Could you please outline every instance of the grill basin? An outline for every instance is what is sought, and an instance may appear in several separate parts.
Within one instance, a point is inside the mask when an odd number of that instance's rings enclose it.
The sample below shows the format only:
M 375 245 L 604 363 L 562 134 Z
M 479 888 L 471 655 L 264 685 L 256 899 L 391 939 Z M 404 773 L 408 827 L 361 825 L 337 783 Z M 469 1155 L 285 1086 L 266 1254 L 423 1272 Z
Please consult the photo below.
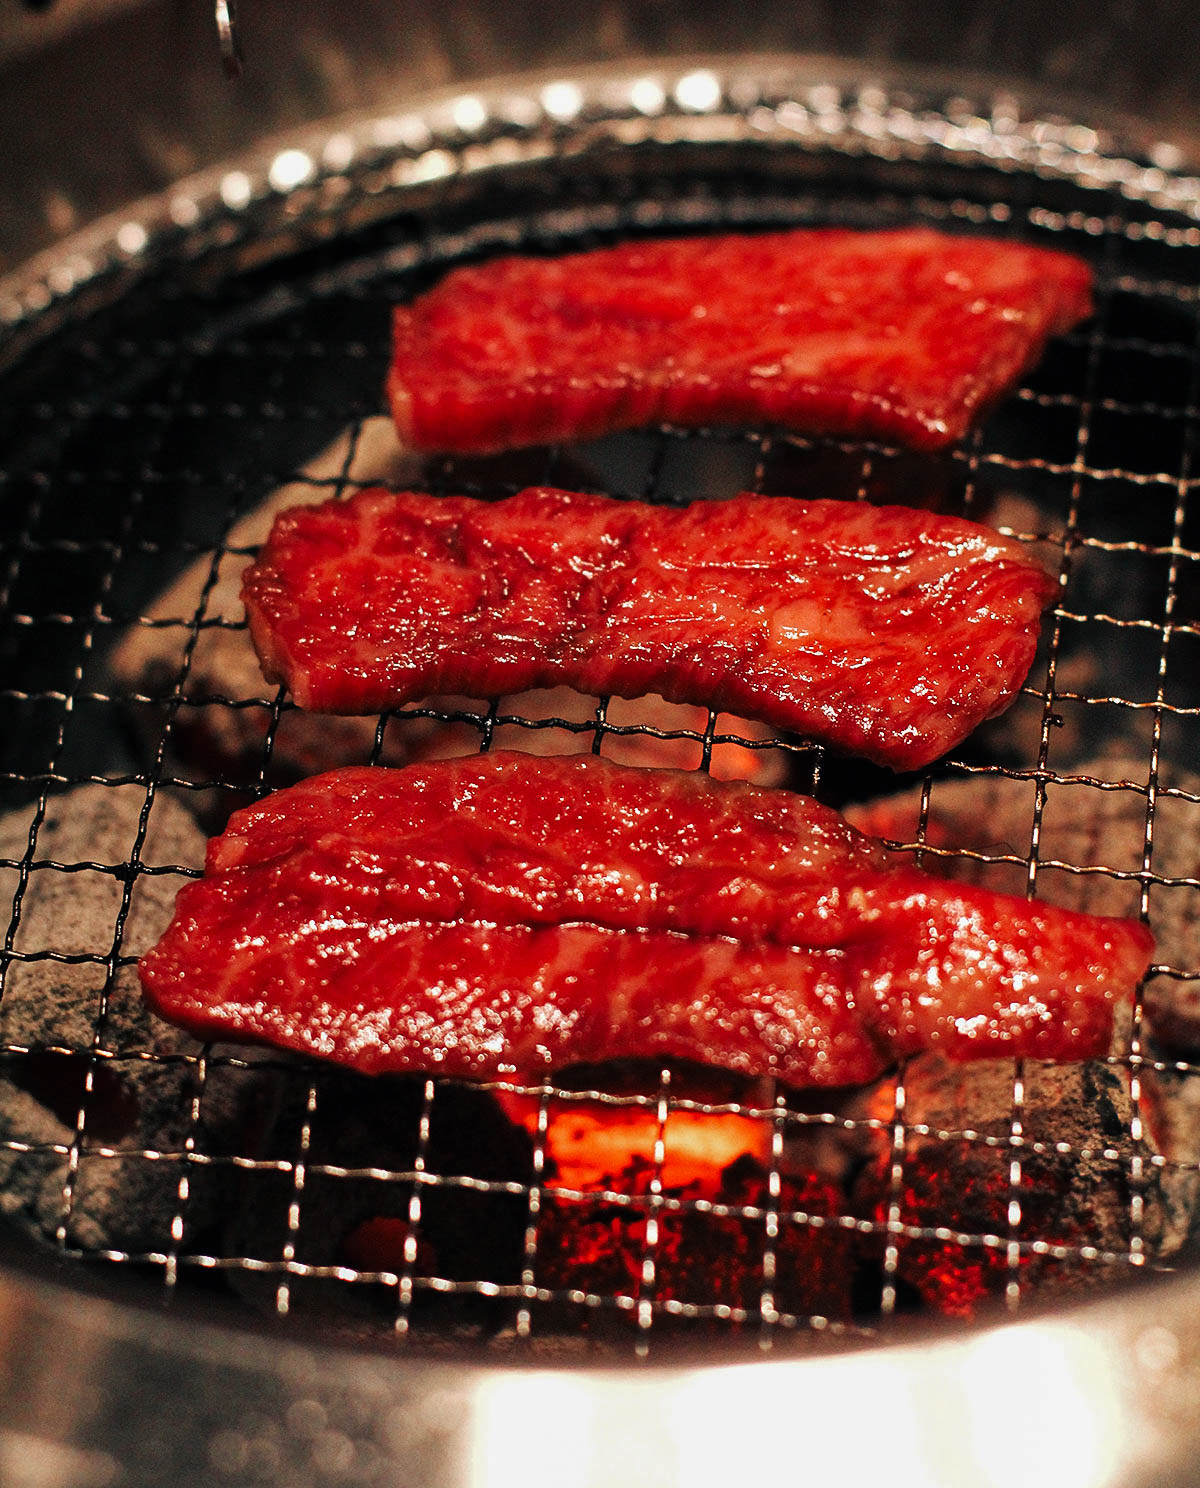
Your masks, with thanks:
M 5 548 L 0 604 L 0 782 L 9 820 L 0 1056 L 6 1085 L 42 1106 L 36 1133 L 13 1117 L 3 1138 L 14 1210 L 107 1286 L 136 1271 L 156 1295 L 225 1292 L 281 1319 L 311 1314 L 357 1339 L 614 1349 L 623 1358 L 701 1336 L 709 1348 L 892 1337 L 894 1313 L 931 1307 L 929 1256 L 954 1281 L 980 1279 L 969 1304 L 1104 1286 L 1158 1269 L 1188 1245 L 1199 1152 L 1187 1012 L 1200 971 L 1187 939 L 1195 922 L 1196 724 L 1196 527 L 1189 512 L 1196 413 L 1197 183 L 1086 128 L 1023 117 L 1012 103 L 841 89 L 729 65 L 470 94 L 387 119 L 361 120 L 196 182 L 64 246 L 0 288 L 8 335 L 3 365 Z M 293 1062 L 189 1045 L 139 1020 L 131 977 L 145 895 L 197 872 L 196 847 L 159 848 L 173 804 L 214 826 L 241 800 L 285 781 L 333 746 L 339 763 L 401 758 L 448 725 L 465 748 L 524 742 L 610 751 L 640 737 L 690 742 L 700 769 L 731 744 L 768 758 L 775 776 L 850 808 L 908 784 L 916 804 L 898 837 L 912 850 L 1040 894 L 1096 885 L 1108 908 L 1174 927 L 1146 998 L 1181 1010 L 1169 1043 L 1155 1044 L 1140 1001 L 1111 1060 L 1080 1074 L 1013 1065 L 947 1091 L 918 1069 L 868 1094 L 813 1099 L 676 1070 L 590 1073 L 542 1089 L 489 1091 L 424 1080 L 369 1083 Z M 742 490 L 927 503 L 990 521 L 1038 547 L 1061 581 L 1042 654 L 1016 707 L 925 778 L 908 783 L 796 742 L 740 735 L 712 716 L 684 729 L 622 722 L 606 702 L 572 713 L 447 703 L 313 739 L 286 698 L 222 664 L 219 644 L 244 641 L 235 581 L 255 542 L 255 513 L 282 486 L 301 499 L 346 492 L 383 476 L 433 490 L 498 495 L 538 481 L 678 502 Z M 561 252 L 642 234 L 830 222 L 869 227 L 914 222 L 1071 248 L 1097 266 L 1098 314 L 1084 330 L 1054 343 L 1039 368 L 963 447 L 938 457 L 762 430 L 655 431 L 487 460 L 412 460 L 385 449 L 379 421 L 390 301 L 417 293 L 452 265 L 498 251 Z M 550 1124 L 595 1109 L 645 1111 L 651 1135 L 636 1181 L 571 1188 L 548 1162 Z M 740 1116 L 761 1128 L 765 1170 L 749 1185 L 689 1195 L 667 1182 L 675 1132 L 694 1116 Z M 972 784 L 1014 797 L 1002 840 L 942 840 L 938 812 Z M 678 1244 L 695 1254 L 738 1246 L 746 1258 L 732 1289 L 671 1287 L 665 1262 Z M 1064 820 L 1087 823 L 1112 796 L 1133 807 L 1135 828 L 1056 858 Z M 81 786 L 115 803 L 111 849 L 60 835 Z M 623 1268 L 587 1276 L 562 1258 L 598 1225 L 619 1234 Z M 46 884 L 71 882 L 98 900 L 87 921 L 37 909 Z M 78 997 L 68 1034 L 37 1010 L 68 974 Z M 349 1260 L 335 1229 L 345 1215 L 388 1225 Z M 833 1292 L 790 1284 L 816 1257 L 832 1258 Z M 525 1129 L 500 1116 L 494 1095 L 526 1097 Z M 140 1228 L 104 1205 L 138 1193 Z M 981 1175 L 967 1203 L 946 1173 Z

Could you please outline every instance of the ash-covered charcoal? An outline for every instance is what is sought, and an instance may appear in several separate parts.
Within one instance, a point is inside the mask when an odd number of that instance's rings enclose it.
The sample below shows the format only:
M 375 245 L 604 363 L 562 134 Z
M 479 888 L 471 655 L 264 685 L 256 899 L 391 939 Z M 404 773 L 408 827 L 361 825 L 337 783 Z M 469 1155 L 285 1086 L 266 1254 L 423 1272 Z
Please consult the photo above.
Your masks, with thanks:
M 1186 1255 L 1194 1259 L 1200 1239 L 1200 1072 L 1194 1067 L 1145 1067 L 1141 1074 L 1143 1114 L 1157 1155 L 1155 1179 L 1162 1206 L 1162 1238 L 1157 1259 L 1170 1260 Z
M 194 1042 L 147 1012 L 133 965 L 119 962 L 154 943 L 170 919 L 180 875 L 139 874 L 118 939 L 123 874 L 136 840 L 145 793 L 141 788 L 92 785 L 49 798 L 29 855 L 34 806 L 0 816 L 0 859 L 29 866 L 2 868 L 4 899 L 15 927 L 0 998 L 0 1212 L 36 1235 L 88 1251 L 108 1249 L 137 1253 L 169 1249 L 183 1166 L 177 1157 L 190 1127 Z M 139 860 L 147 866 L 195 865 L 203 859 L 204 841 L 188 814 L 161 795 L 154 802 Z M 215 1143 L 235 1139 L 236 1103 L 231 1099 L 207 1109 L 204 1135 Z M 203 1222 L 202 1213 L 188 1211 L 189 1225 Z
M 175 897 L 185 878 L 181 873 L 139 872 L 130 895 L 129 910 L 117 936 L 129 860 L 137 841 L 146 792 L 141 786 L 95 784 L 49 797 L 40 818 L 35 804 L 0 815 L 0 883 L 13 932 L 12 956 L 5 961 L 0 999 L 0 1040 L 3 1044 L 85 1050 L 91 1048 L 110 962 L 138 954 L 154 943 L 173 912 Z M 103 1044 L 110 1051 L 172 1049 L 182 1046 L 176 1031 L 151 1016 L 141 998 L 135 966 L 117 965 L 107 989 Z M 206 841 L 189 815 L 164 794 L 155 797 L 139 852 L 140 868 L 195 867 L 203 863 Z
M 179 685 L 196 618 L 202 614 L 183 688 L 185 703 L 175 713 L 171 735 L 172 752 L 184 766 L 213 772 L 228 783 L 254 784 L 259 776 L 276 690 L 265 682 L 247 630 L 240 595 L 243 573 L 280 512 L 290 507 L 320 504 L 341 486 L 349 492 L 370 484 L 419 485 L 428 462 L 401 448 L 389 419 L 373 418 L 346 433 L 310 461 L 297 480 L 282 487 L 230 529 L 212 588 L 210 557 L 193 562 L 147 609 L 146 618 L 156 623 L 133 628 L 108 659 L 116 689 L 130 695 L 164 699 Z M 343 764 L 367 762 L 374 749 L 378 718 L 318 716 L 287 707 L 278 720 L 271 755 L 271 781 L 281 785 Z M 650 697 L 610 702 L 606 721 L 619 731 L 605 735 L 604 754 L 621 763 L 694 768 L 701 763 L 701 742 L 620 731 L 636 727 L 703 734 L 708 722 L 707 710 Z M 489 707 L 487 700 L 449 697 L 428 700 L 389 720 L 382 739 L 381 762 L 392 765 L 477 752 L 482 737 L 479 725 L 449 718 L 412 716 L 424 706 L 438 714 L 469 713 L 482 719 Z M 564 688 L 531 691 L 498 699 L 497 714 L 590 725 L 596 719 L 598 700 Z M 745 778 L 764 785 L 780 784 L 787 768 L 785 753 L 728 742 L 712 747 L 712 773 L 720 778 Z M 532 753 L 563 754 L 591 751 L 592 729 L 531 728 L 511 724 L 497 730 L 497 743 Z M 765 725 L 720 714 L 714 732 L 761 744 L 776 737 Z M 138 722 L 156 745 L 164 717 L 141 709 Z M 440 477 L 480 475 L 456 467 Z M 594 472 L 579 471 L 581 485 L 594 484 Z
M 1161 1252 L 1165 1236 L 1163 1203 L 1154 1171 L 1140 1189 L 1140 1217 L 1134 1221 L 1130 1126 L 1132 1113 L 1128 1072 L 1105 1064 L 1028 1065 L 1017 1095 L 1012 1061 L 988 1061 L 965 1067 L 952 1065 L 935 1054 L 910 1060 L 903 1073 L 905 1137 L 898 1189 L 893 1186 L 892 1124 L 896 1107 L 896 1079 L 887 1080 L 861 1098 L 861 1114 L 883 1123 L 868 1139 L 868 1158 L 853 1188 L 853 1204 L 859 1216 L 884 1226 L 895 1201 L 901 1225 L 938 1233 L 898 1235 L 896 1279 L 900 1289 L 929 1309 L 948 1315 L 969 1316 L 1004 1293 L 1010 1281 L 1041 1295 L 1079 1293 L 1109 1283 L 1128 1263 L 1135 1236 L 1152 1257 Z M 887 1238 L 881 1227 L 870 1246 L 881 1261 Z M 1009 1264 L 1008 1242 L 1021 1246 L 1015 1268 Z M 1014 1121 L 1019 1122 L 1019 1141 L 1013 1142 Z

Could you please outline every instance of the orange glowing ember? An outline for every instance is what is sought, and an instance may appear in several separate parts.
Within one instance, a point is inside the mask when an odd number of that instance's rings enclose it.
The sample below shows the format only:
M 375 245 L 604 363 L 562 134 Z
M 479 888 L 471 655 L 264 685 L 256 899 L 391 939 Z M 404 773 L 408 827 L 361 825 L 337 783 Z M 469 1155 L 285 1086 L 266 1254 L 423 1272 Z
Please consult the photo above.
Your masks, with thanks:
M 665 1190 L 687 1190 L 696 1197 L 714 1197 L 720 1186 L 722 1172 L 739 1159 L 748 1155 L 763 1167 L 769 1166 L 770 1124 L 735 1114 L 670 1110 L 662 1130 L 663 1146 L 661 1169 L 655 1151 L 660 1132 L 657 1109 L 645 1106 L 614 1107 L 595 1102 L 558 1102 L 551 1102 L 543 1145 L 549 1169 L 557 1186 L 584 1191 L 627 1190 L 632 1182 L 658 1176 Z M 523 1127 L 537 1140 L 540 1104 L 536 1098 L 498 1092 L 497 1098 L 509 1119 Z

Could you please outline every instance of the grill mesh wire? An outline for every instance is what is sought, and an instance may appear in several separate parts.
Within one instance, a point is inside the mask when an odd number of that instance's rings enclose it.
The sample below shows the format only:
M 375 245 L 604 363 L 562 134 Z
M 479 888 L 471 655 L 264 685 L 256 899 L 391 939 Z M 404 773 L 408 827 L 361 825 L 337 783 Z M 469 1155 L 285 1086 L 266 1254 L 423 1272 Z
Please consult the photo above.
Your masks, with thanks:
M 431 462 L 429 488 L 495 495 L 532 481 L 571 484 L 571 464 L 590 459 L 622 494 L 680 501 L 696 488 L 776 490 L 817 471 L 826 494 L 865 499 L 880 487 L 930 479 L 952 489 L 957 509 L 983 516 L 1001 489 L 1034 504 L 1037 527 L 1016 535 L 1055 545 L 1061 593 L 1020 705 L 1029 714 L 1019 758 L 960 753 L 925 777 L 913 852 L 933 866 L 946 849 L 926 837 L 942 779 L 1002 775 L 1031 783 L 1027 852 L 961 855 L 1022 864 L 1031 894 L 1045 870 L 1094 872 L 1129 883 L 1145 916 L 1156 892 L 1195 896 L 1200 880 L 1154 871 L 1154 828 L 1163 799 L 1200 808 L 1200 796 L 1172 782 L 1169 765 L 1194 755 L 1197 543 L 1189 512 L 1197 415 L 1199 233 L 1110 193 L 1061 190 L 998 166 L 972 174 L 884 166 L 780 190 L 776 173 L 716 172 L 706 160 L 665 177 L 646 169 L 623 181 L 560 173 L 514 217 L 496 218 L 496 196 L 449 221 L 434 208 L 366 237 L 205 284 L 155 281 L 65 333 L 13 380 L 4 478 L 8 523 L 0 581 L 6 732 L 3 785 L 28 822 L 27 851 L 0 864 L 17 875 L 0 972 L 23 960 L 93 965 L 97 976 L 93 1039 L 84 1047 L 51 1044 L 49 1052 L 85 1056 L 87 1074 L 69 1143 L 2 1145 L 41 1153 L 62 1171 L 58 1245 L 79 1258 L 155 1270 L 168 1292 L 205 1272 L 264 1278 L 275 1311 L 288 1314 L 305 1287 L 371 1295 L 385 1329 L 462 1321 L 461 1304 L 482 1300 L 518 1332 L 624 1314 L 641 1349 L 666 1319 L 751 1326 L 767 1343 L 783 1332 L 873 1333 L 903 1299 L 897 1280 L 905 1244 L 940 1243 L 964 1257 L 1003 1256 L 1010 1306 L 1025 1295 L 1022 1261 L 1036 1255 L 1102 1275 L 1126 1273 L 1155 1259 L 1144 1234 L 1144 1193 L 1154 1177 L 1200 1165 L 1156 1152 L 1143 1131 L 1143 1080 L 1149 1073 L 1192 1082 L 1200 1066 L 1159 1057 L 1134 1007 L 1128 1042 L 1109 1062 L 1130 1073 L 1129 1128 L 1098 1154 L 1128 1210 L 1122 1246 L 1059 1242 L 1026 1224 L 1023 1175 L 1030 1153 L 1069 1148 L 1054 1132 L 1026 1133 L 1026 1089 L 1038 1070 L 1014 1063 L 1008 1133 L 920 1131 L 952 1157 L 962 1146 L 994 1149 L 1007 1167 L 1006 1226 L 965 1234 L 954 1213 L 913 1218 L 906 1191 L 913 1139 L 902 1069 L 891 1110 L 867 1118 L 770 1090 L 746 1101 L 684 1099 L 666 1068 L 653 1091 L 516 1087 L 538 1100 L 539 1122 L 528 1173 L 497 1178 L 439 1161 L 436 1134 L 454 1082 L 398 1081 L 391 1087 L 410 1137 L 402 1166 L 341 1164 L 322 1156 L 321 1127 L 336 1120 L 346 1077 L 293 1063 L 206 1049 L 197 1056 L 114 1048 L 106 1037 L 107 996 L 117 970 L 133 961 L 121 939 L 139 876 L 196 873 L 193 866 L 142 862 L 147 825 L 159 793 L 232 800 L 272 784 L 273 746 L 291 711 L 284 695 L 189 697 L 186 683 L 207 613 L 234 520 L 284 480 L 307 481 L 302 461 L 329 436 L 350 427 L 347 464 L 327 491 L 345 495 L 362 422 L 377 411 L 386 351 L 385 300 L 414 293 L 452 263 L 494 243 L 553 251 L 662 227 L 716 228 L 788 221 L 925 221 L 1064 245 L 1097 263 L 1100 293 L 1094 321 L 1056 344 L 1011 402 L 960 450 L 922 462 L 876 445 L 808 440 L 758 431 L 652 431 L 583 451 L 548 449 L 515 480 L 503 467 Z M 579 1100 L 646 1106 L 655 1116 L 654 1173 L 646 1190 L 587 1194 L 561 1188 L 546 1167 L 546 1123 Z M 735 1206 L 673 1196 L 661 1182 L 674 1113 L 740 1113 L 768 1126 L 773 1165 L 760 1202 Z M 787 1136 L 814 1127 L 875 1132 L 891 1153 L 885 1212 L 789 1210 L 780 1165 Z M 538 1263 L 546 1206 L 598 1203 L 647 1216 L 636 1283 L 597 1292 L 541 1286 Z M 156 1246 L 142 1254 L 80 1244 L 71 1225 L 81 1164 L 167 1164 L 177 1179 L 175 1212 Z M 660 1226 L 682 1214 L 708 1224 L 734 1217 L 761 1234 L 753 1305 L 655 1295 Z M 398 1192 L 407 1220 L 399 1263 L 383 1273 L 305 1258 L 304 1216 L 316 1193 L 358 1181 Z M 778 1306 L 777 1254 L 791 1228 L 826 1231 L 839 1246 L 876 1240 L 882 1267 L 855 1323 Z M 1043 819 L 1053 792 L 1071 789 L 1133 791 L 1146 801 L 1140 865 L 1058 863 L 1041 853 Z M 189 1125 L 179 1146 L 125 1148 L 92 1135 L 98 1072 L 136 1063 L 176 1069 Z M 83 953 L 17 946 L 27 888 L 34 874 L 104 873 L 120 890 L 110 940 Z M 55 793 L 86 782 L 141 793 L 138 834 L 120 864 L 46 860 L 38 836 Z M 232 1074 L 278 1070 L 291 1138 L 285 1153 L 210 1148 L 203 1116 L 213 1085 Z M 420 1254 L 431 1201 L 458 1201 L 463 1227 L 492 1223 L 501 1206 L 520 1234 L 520 1261 L 510 1277 L 429 1271 Z M 264 719 L 263 749 L 249 778 L 175 767 L 170 742 L 183 714 L 208 709 L 252 710 Z M 104 668 L 104 650 L 129 626 L 175 627 L 181 639 L 179 671 L 163 696 L 117 694 Z M 267 1215 L 254 1245 L 206 1247 L 188 1226 L 196 1186 L 220 1171 L 240 1174 L 245 1202 Z M 387 731 L 435 716 L 474 728 L 486 750 L 503 727 L 588 733 L 597 752 L 617 733 L 602 700 L 592 721 L 415 709 L 379 720 L 370 760 L 381 757 Z M 1062 718 L 1075 716 L 1089 739 L 1138 738 L 1145 770 L 1135 781 L 1080 774 L 1057 763 Z M 834 800 L 880 788 L 884 779 L 798 743 L 744 745 L 786 750 L 796 784 Z M 178 566 L 200 556 L 212 565 L 198 608 L 163 622 L 143 607 Z M 130 714 L 150 710 L 161 721 L 154 746 L 131 753 L 122 729 Z M 1078 604 L 1076 575 L 1108 565 L 1103 604 Z M 1102 686 L 1073 687 L 1065 663 L 1091 648 Z M 48 1050 L 6 1043 L 0 1052 L 9 1073 Z M 694 737 L 706 769 L 721 735 L 714 715 Z M 1186 985 L 1200 968 L 1162 965 L 1154 973 Z

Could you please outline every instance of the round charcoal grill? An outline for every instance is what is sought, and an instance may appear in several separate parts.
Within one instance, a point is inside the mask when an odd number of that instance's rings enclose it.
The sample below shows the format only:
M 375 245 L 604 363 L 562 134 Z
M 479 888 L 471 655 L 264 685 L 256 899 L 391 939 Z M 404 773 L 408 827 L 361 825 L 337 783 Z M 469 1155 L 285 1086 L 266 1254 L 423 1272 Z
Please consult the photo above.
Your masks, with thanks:
M 529 1090 L 530 1132 L 509 1127 L 488 1088 L 431 1080 L 368 1081 L 282 1057 L 174 1043 L 156 1027 L 127 1022 L 140 894 L 173 892 L 200 859 L 157 855 L 155 825 L 179 805 L 210 828 L 239 803 L 295 777 L 297 710 L 263 684 L 214 690 L 205 651 L 243 622 L 222 606 L 222 581 L 250 552 L 241 523 L 276 490 L 338 496 L 366 484 L 388 353 L 388 304 L 417 294 L 453 265 L 503 251 L 556 253 L 648 234 L 832 223 L 869 227 L 913 222 L 1071 249 L 1096 266 L 1097 309 L 960 448 L 936 457 L 763 430 L 655 430 L 488 460 L 426 459 L 404 484 L 491 497 L 543 482 L 674 503 L 750 490 L 926 504 L 979 517 L 1037 545 L 1061 580 L 1038 659 L 1016 707 L 924 777 L 903 781 L 796 741 L 743 738 L 716 719 L 686 729 L 613 721 L 605 700 L 584 716 L 436 705 L 387 716 L 347 741 L 338 763 L 392 760 L 445 724 L 480 749 L 576 736 L 601 754 L 637 733 L 691 743 L 699 769 L 732 743 L 772 757 L 786 781 L 846 809 L 907 790 L 912 830 L 895 834 L 928 866 L 968 863 L 1032 894 L 1068 880 L 1106 885 L 1127 913 L 1191 924 L 1200 912 L 1200 875 L 1161 846 L 1168 819 L 1185 844 L 1200 818 L 1193 760 L 1200 707 L 1195 517 L 1200 183 L 1085 127 L 1024 116 L 1009 100 L 845 90 L 734 63 L 484 90 L 383 119 L 357 119 L 203 178 L 64 245 L 0 286 L 3 548 L 0 563 L 0 867 L 5 873 L 0 1048 L 2 1091 L 58 1119 L 57 1134 L 0 1111 L 13 1272 L 53 1265 L 60 1285 L 160 1304 L 184 1320 L 214 1309 L 229 1330 L 204 1348 L 254 1348 L 262 1328 L 281 1335 L 286 1393 L 417 1391 L 397 1452 L 439 1482 L 460 1471 L 461 1431 L 475 1431 L 474 1482 L 501 1482 L 520 1400 L 495 1359 L 536 1365 L 597 1352 L 610 1361 L 727 1364 L 749 1349 L 789 1355 L 866 1345 L 837 1363 L 864 1369 L 937 1315 L 957 1286 L 975 1309 L 1043 1313 L 1048 1299 L 1118 1290 L 1187 1263 L 1200 1158 L 1200 1135 L 1188 1135 L 1198 1071 L 1137 1004 L 1110 1059 L 1083 1080 L 1096 1110 L 1056 1108 L 1052 1070 L 1009 1062 L 999 1099 L 952 1122 L 926 1119 L 904 1071 L 869 1097 L 697 1083 L 693 1071 L 592 1072 Z M 637 1184 L 579 1189 L 557 1182 L 544 1139 L 554 1120 L 595 1108 L 647 1111 L 653 1131 Z M 736 1115 L 760 1124 L 770 1158 L 754 1189 L 696 1200 L 664 1181 L 675 1121 Z M 1022 802 L 1018 836 L 963 846 L 933 832 L 941 801 L 1000 784 Z M 1055 857 L 1053 820 L 1070 802 L 1085 821 L 1118 796 L 1137 818 L 1133 849 L 1099 833 L 1086 856 Z M 55 852 L 64 817 L 77 824 L 108 795 L 123 811 L 100 847 Z M 194 1471 L 250 1472 L 256 1436 L 235 1419 Z M 1182 958 L 1155 966 L 1145 997 L 1186 1003 L 1200 967 Z M 547 1262 L 603 1234 L 620 1234 L 626 1270 Z M 1164 1381 L 1186 1344 L 1138 1324 L 1139 1364 Z M 543 1379 L 542 1409 L 582 1430 L 573 1371 Z M 838 1178 L 798 1190 L 789 1153 L 838 1150 Z M 459 1416 L 454 1385 L 427 1358 L 448 1353 L 488 1385 Z M 22 1004 L 70 977 L 68 1033 Z M 328 1354 L 323 1386 L 296 1348 L 333 1335 L 371 1353 Z M 87 888 L 105 907 L 72 926 L 71 892 Z M 680 1449 L 672 1470 L 697 1482 L 716 1469 Z M 738 1261 L 716 1281 L 697 1258 L 733 1249 Z M 142 642 L 154 661 L 132 678 L 126 658 Z M 78 1304 L 93 1349 L 106 1327 Z M 346 1249 L 345 1216 L 366 1227 Z M 1190 1296 L 1179 1277 L 1155 1295 Z M 399 1351 L 401 1376 L 377 1372 Z

